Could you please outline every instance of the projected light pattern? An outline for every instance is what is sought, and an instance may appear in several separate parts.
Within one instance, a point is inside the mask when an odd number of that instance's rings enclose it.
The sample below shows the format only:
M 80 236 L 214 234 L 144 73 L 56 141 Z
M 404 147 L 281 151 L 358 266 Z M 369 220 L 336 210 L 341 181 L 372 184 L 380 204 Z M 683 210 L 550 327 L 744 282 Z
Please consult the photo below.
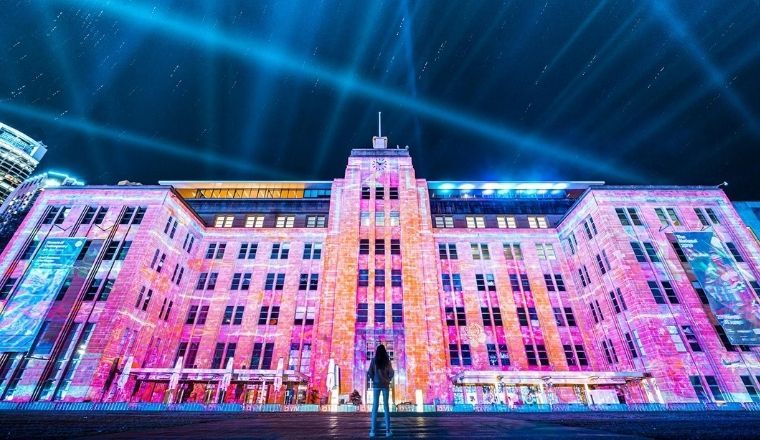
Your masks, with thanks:
M 355 389 L 370 403 L 365 373 L 376 344 L 386 344 L 397 372 L 391 395 L 394 402 L 457 405 L 457 410 L 473 410 L 478 405 L 728 402 L 749 402 L 757 398 L 756 317 L 747 314 L 739 324 L 712 303 L 731 284 L 731 304 L 750 304 L 760 292 L 760 248 L 720 188 L 687 186 L 614 186 L 592 181 L 428 181 L 418 178 L 407 149 L 353 149 L 343 177 L 332 181 L 167 181 L 158 186 L 63 186 L 43 191 L 0 258 L 0 324 L 23 314 L 26 329 L 38 329 L 31 357 L 12 353 L 0 356 L 0 369 L 14 379 L 0 384 L 0 400 L 29 400 L 308 404 L 334 405 Z M 36 270 L 32 236 L 74 241 L 83 245 L 67 277 L 47 287 L 39 304 L 28 304 L 29 273 Z M 721 249 L 719 270 L 699 260 L 683 237 L 705 237 Z M 78 356 L 65 357 L 57 354 L 76 343 Z
M 553 0 L 542 3 L 503 2 L 488 8 L 473 4 L 400 1 L 394 5 L 297 1 L 184 5 L 156 1 L 104 2 L 85 0 L 58 0 L 26 7 L 20 2 L 3 9 L 12 24 L 0 33 L 0 57 L 5 73 L 0 79 L 0 118 L 41 138 L 50 137 L 60 152 L 53 157 L 91 183 L 111 183 L 110 173 L 132 176 L 132 180 L 149 183 L 160 177 L 202 179 L 211 173 L 233 179 L 290 178 L 318 179 L 340 174 L 340 157 L 373 126 L 377 110 L 386 113 L 386 130 L 403 134 L 413 148 L 425 146 L 417 166 L 433 179 L 465 179 L 477 174 L 491 180 L 597 179 L 615 183 L 685 182 L 733 180 L 731 190 L 744 197 L 755 196 L 750 156 L 759 140 L 756 76 L 759 50 L 754 41 L 760 18 L 757 2 L 703 0 L 696 3 L 601 1 L 568 5 Z M 722 166 L 704 167 L 705 160 Z

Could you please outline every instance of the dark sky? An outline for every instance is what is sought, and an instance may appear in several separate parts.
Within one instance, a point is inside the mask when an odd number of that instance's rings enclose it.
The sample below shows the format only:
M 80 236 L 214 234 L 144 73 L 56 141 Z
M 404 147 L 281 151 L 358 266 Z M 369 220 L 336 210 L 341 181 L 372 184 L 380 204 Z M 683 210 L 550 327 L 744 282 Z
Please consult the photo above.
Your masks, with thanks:
M 91 183 L 114 183 L 122 178 L 151 184 L 159 180 L 331 179 L 342 176 L 350 147 L 368 147 L 377 129 L 377 111 L 383 111 L 383 130 L 392 145 L 410 146 L 418 176 L 433 180 L 604 180 L 610 183 L 671 184 L 714 184 L 729 181 L 728 194 L 736 199 L 760 199 L 760 5 L 758 0 L 614 1 L 551 0 L 533 1 L 271 1 L 167 2 L 4 1 L 0 40 L 0 119 L 51 147 L 40 168 L 65 170 Z

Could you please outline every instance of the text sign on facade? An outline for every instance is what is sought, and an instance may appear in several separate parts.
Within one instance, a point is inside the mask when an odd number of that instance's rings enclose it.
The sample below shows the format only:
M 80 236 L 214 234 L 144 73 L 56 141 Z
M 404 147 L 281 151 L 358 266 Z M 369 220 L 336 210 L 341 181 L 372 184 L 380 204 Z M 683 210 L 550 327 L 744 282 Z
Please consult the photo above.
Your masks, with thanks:
M 45 240 L 29 265 L 16 290 L 0 316 L 0 352 L 27 352 L 31 347 L 37 333 L 56 295 L 63 284 L 73 265 L 84 243 L 82 238 L 50 238 Z
M 678 243 L 682 249 L 706 295 L 712 310 L 731 343 L 737 345 L 760 345 L 760 307 L 741 272 L 718 238 L 711 232 L 687 232 L 674 234 Z

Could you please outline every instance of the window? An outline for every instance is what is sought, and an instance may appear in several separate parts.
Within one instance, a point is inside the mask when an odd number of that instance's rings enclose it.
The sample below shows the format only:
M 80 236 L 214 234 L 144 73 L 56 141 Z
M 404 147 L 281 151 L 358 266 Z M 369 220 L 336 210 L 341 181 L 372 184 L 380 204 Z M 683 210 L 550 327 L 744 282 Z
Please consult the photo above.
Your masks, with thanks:
M 689 325 L 682 325 L 681 328 L 684 335 L 687 343 L 693 352 L 701 352 L 702 350 L 697 338 L 691 326 Z
M 385 226 L 385 217 L 384 212 L 376 212 L 375 215 L 375 222 L 376 226 Z
M 527 316 L 526 311 L 524 307 L 517 307 L 516 309 L 519 325 L 522 327 L 526 327 L 529 325 Z
M 554 315 L 557 326 L 565 326 L 566 324 L 564 316 L 560 307 L 554 307 L 553 310 Z
M 271 368 L 272 359 L 273 355 L 274 343 L 269 342 L 267 343 L 255 342 L 253 348 L 250 366 L 251 369 L 263 369 L 267 370 Z
M 258 247 L 258 243 L 241 243 L 238 255 L 238 259 L 255 259 Z
M 369 270 L 367 269 L 360 269 L 358 275 L 358 286 L 363 287 L 364 287 L 368 286 L 369 282 Z
M 652 243 L 648 242 L 644 242 L 642 243 L 646 252 L 649 257 L 649 258 L 653 263 L 657 262 L 661 262 L 654 247 Z
M 751 376 L 743 376 L 739 376 L 746 389 L 749 396 L 754 403 L 760 403 L 760 396 L 755 385 L 752 380 Z
M 455 243 L 439 243 L 438 246 L 439 254 L 439 258 L 443 260 L 444 259 L 449 259 L 454 260 L 458 259 L 457 249 Z
M 466 326 L 466 319 L 465 310 L 463 306 L 459 306 L 457 307 L 445 307 L 445 313 L 447 326 L 453 326 L 457 325 L 461 327 Z
M 589 240 L 593 239 L 597 234 L 598 232 L 594 222 L 593 217 L 589 217 L 583 224 L 586 235 Z
M 725 244 L 732 256 L 735 260 L 736 262 L 740 263 L 745 261 L 742 256 L 735 244 L 731 242 L 726 242 Z
M 723 401 L 724 399 L 722 392 L 716 380 L 715 376 L 709 375 L 704 376 L 704 377 L 707 384 L 713 396 L 716 401 Z
M 689 376 L 690 381 L 696 395 L 700 402 L 705 402 L 709 401 L 706 391 L 700 379 L 700 376 Z
M 245 226 L 247 228 L 261 228 L 264 226 L 264 222 L 265 216 L 261 215 L 246 215 Z
M 42 224 L 54 224 L 58 225 L 63 223 L 67 215 L 70 210 L 70 207 L 62 206 L 52 206 L 48 209 L 47 213 L 43 219 Z
M 317 273 L 308 274 L 302 273 L 299 279 L 299 290 L 317 290 L 318 286 L 319 274 Z
M 225 343 L 217 343 L 215 349 L 212 359 L 210 369 L 219 369 L 221 366 L 222 360 L 224 353 Z
M 667 304 L 657 282 L 650 280 L 647 282 L 651 292 L 654 299 L 657 304 Z
M 384 239 L 376 239 L 375 242 L 375 255 L 384 255 L 385 253 L 385 243 Z
M 454 228 L 454 220 L 452 216 L 435 216 L 434 219 L 434 226 L 437 228 Z
M 638 353 L 636 347 L 636 346 L 630 333 L 624 333 L 624 338 L 629 349 L 630 354 L 632 359 L 633 358 L 637 358 L 638 357 Z
M 577 326 L 575 318 L 571 307 L 565 307 L 564 309 L 566 321 L 568 326 Z
M 242 323 L 244 312 L 244 306 L 236 306 L 232 320 L 232 325 L 241 325 Z
M 475 260 L 490 260 L 490 254 L 488 246 L 486 243 L 471 243 L 471 248 L 472 258 Z
M 20 257 L 20 260 L 27 260 L 31 259 L 40 243 L 40 241 L 38 240 L 31 240 L 27 245 Z
M 390 222 L 390 226 L 399 226 L 400 224 L 400 216 L 399 212 L 395 211 L 391 211 L 390 214 L 389 220 Z
M 183 245 L 183 249 L 187 251 L 188 253 L 191 252 L 193 244 L 195 239 L 193 235 L 192 235 L 188 232 L 186 235 Z
M 310 215 L 306 217 L 306 228 L 322 228 L 326 227 L 326 216 L 322 215 Z
M 578 270 L 579 277 L 582 285 L 583 287 L 587 287 L 591 282 L 589 274 L 586 266 L 582 265 Z
M 392 306 L 392 322 L 395 323 L 402 323 L 403 321 L 403 305 L 400 303 L 393 303 Z
M 605 358 L 608 364 L 617 363 L 618 361 L 614 347 L 611 340 L 602 340 L 601 343 L 605 356 Z
M 210 243 L 207 250 L 205 257 L 207 259 L 223 259 L 224 254 L 226 249 L 226 243 Z
M 466 227 L 471 229 L 476 228 L 485 228 L 485 218 L 481 216 L 466 216 L 465 221 L 466 219 Z
M 384 198 L 384 187 L 382 186 L 376 186 L 375 189 L 375 198 L 379 200 L 385 199 Z
M 210 273 L 204 272 L 199 274 L 198 280 L 196 284 L 196 290 L 214 290 L 218 276 L 218 273 L 214 272 Z
M 272 250 L 270 255 L 270 259 L 288 259 L 290 244 L 289 242 L 285 242 L 281 243 L 273 243 Z
M 518 243 L 503 243 L 504 254 L 506 260 L 523 260 L 520 244 Z
M 679 304 L 678 298 L 674 289 L 669 281 L 661 281 L 662 286 L 666 297 L 671 304 Z
M 678 352 L 685 352 L 687 351 L 685 346 L 676 326 L 667 326 L 668 333 L 670 334 L 672 342 L 673 342 Z
M 719 225 L 720 223 L 719 219 L 715 212 L 712 208 L 693 208 L 700 222 L 703 226 L 708 227 L 712 225 Z
M 751 280 L 753 281 L 749 281 L 749 283 L 753 290 L 756 296 L 760 299 L 760 283 L 756 280 Z M 704 295 L 704 291 L 702 291 L 702 295 Z
M 223 215 L 221 216 L 215 216 L 214 227 L 232 228 L 231 227 L 233 226 L 234 216 L 228 215 Z
M 275 227 L 278 228 L 294 228 L 295 216 L 277 216 L 276 218 Z
M 384 287 L 385 285 L 385 270 L 383 269 L 379 269 L 379 268 L 375 270 L 375 281 L 374 285 L 378 287 Z
M 477 289 L 479 291 L 494 291 L 496 290 L 495 286 L 495 282 L 493 274 L 476 274 L 475 277 Z
M 391 255 L 400 255 L 401 253 L 400 240 L 398 239 L 391 239 Z
M 266 277 L 265 282 L 264 290 L 268 291 L 275 290 L 283 290 L 284 286 L 284 282 L 285 274 L 283 273 L 267 273 Z
M 514 216 L 497 216 L 497 227 L 502 229 L 507 228 L 513 229 L 518 227 L 517 226 L 516 220 Z
M 272 306 L 270 307 L 265 305 L 261 307 L 258 320 L 256 325 L 277 325 L 278 323 L 280 308 L 280 306 Z
M 5 281 L 0 289 L 0 300 L 5 300 L 9 296 L 13 289 L 18 279 L 18 278 L 11 277 Z
M 402 285 L 402 274 L 401 270 L 397 269 L 392 269 L 391 272 L 391 286 L 394 287 L 401 287 Z
M 120 245 L 120 241 L 111 240 L 109 243 L 103 256 L 103 261 L 108 261 L 113 260 Z M 151 266 L 152 268 L 155 264 L 156 259 L 158 256 L 158 251 L 156 251 L 154 258 L 154 262 Z
M 399 190 L 397 186 L 393 186 L 389 187 L 389 199 L 394 200 L 398 200 L 399 198 Z
M 642 226 L 643 224 L 637 212 L 636 208 L 615 208 L 616 213 L 620 221 L 623 226 L 629 226 L 631 225 Z
M 366 303 L 361 303 L 357 304 L 357 322 L 362 323 L 366 323 L 368 320 L 368 304 Z
M 545 216 L 528 216 L 528 223 L 530 228 L 533 229 L 543 229 L 548 228 L 548 224 Z
M 374 323 L 377 324 L 384 324 L 385 322 L 385 305 L 382 303 L 375 303 L 374 308 Z
M 252 273 L 234 273 L 233 276 L 230 288 L 230 290 L 249 290 L 250 286 L 251 278 Z
M 536 247 L 538 258 L 542 260 L 555 260 L 556 256 L 554 248 L 552 244 L 548 243 L 536 243 Z
M 602 275 L 606 274 L 610 269 L 609 261 L 608 260 L 606 255 L 606 251 L 602 250 L 602 254 L 597 254 L 596 257 L 596 261 L 597 259 L 598 266 Z
M 449 344 L 449 348 L 450 362 L 452 366 L 457 366 L 461 364 L 459 353 L 458 345 L 456 344 Z
M 443 273 L 442 278 L 443 290 L 448 292 L 449 291 L 462 291 L 461 277 L 460 274 L 453 274 Z
M 618 288 L 613 291 L 609 291 L 609 295 L 612 302 L 615 313 L 620 313 L 627 310 L 627 306 L 624 299 L 622 293 L 619 288 Z
M 361 191 L 361 199 L 365 200 L 369 200 L 370 198 L 371 192 L 369 187 L 367 186 L 362 186 Z
M 640 243 L 636 242 L 630 242 L 633 251 L 637 261 L 640 262 L 647 262 L 647 261 Z
M 569 249 L 571 255 L 575 255 L 577 247 L 577 241 L 575 235 L 571 232 L 568 236 L 566 240 L 567 245 Z
M 322 247 L 322 243 L 305 243 L 304 246 L 303 259 L 305 260 L 309 259 L 313 260 L 317 260 L 321 259 Z

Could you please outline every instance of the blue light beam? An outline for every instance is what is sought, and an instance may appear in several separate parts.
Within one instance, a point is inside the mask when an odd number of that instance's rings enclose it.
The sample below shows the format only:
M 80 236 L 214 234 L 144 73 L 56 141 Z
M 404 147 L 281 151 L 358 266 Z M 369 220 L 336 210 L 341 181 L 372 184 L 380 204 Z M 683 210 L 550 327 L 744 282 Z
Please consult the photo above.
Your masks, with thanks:
M 340 71 L 318 63 L 308 64 L 306 60 L 293 56 L 285 51 L 274 48 L 269 44 L 240 36 L 218 31 L 199 22 L 159 12 L 154 9 L 113 2 L 104 3 L 87 0 L 59 0 L 64 3 L 77 7 L 91 7 L 119 17 L 131 20 L 134 25 L 147 27 L 172 36 L 216 47 L 247 61 L 260 64 L 267 68 L 284 70 L 303 77 L 318 78 L 340 89 L 345 88 L 351 92 L 415 112 L 442 123 L 454 126 L 511 146 L 519 150 L 528 151 L 570 164 L 578 168 L 596 171 L 604 175 L 610 175 L 628 181 L 642 181 L 644 176 L 619 166 L 604 163 L 599 157 L 586 156 L 565 144 L 521 131 L 508 126 L 482 119 L 432 101 L 412 98 L 396 90 L 367 81 L 350 72 Z

